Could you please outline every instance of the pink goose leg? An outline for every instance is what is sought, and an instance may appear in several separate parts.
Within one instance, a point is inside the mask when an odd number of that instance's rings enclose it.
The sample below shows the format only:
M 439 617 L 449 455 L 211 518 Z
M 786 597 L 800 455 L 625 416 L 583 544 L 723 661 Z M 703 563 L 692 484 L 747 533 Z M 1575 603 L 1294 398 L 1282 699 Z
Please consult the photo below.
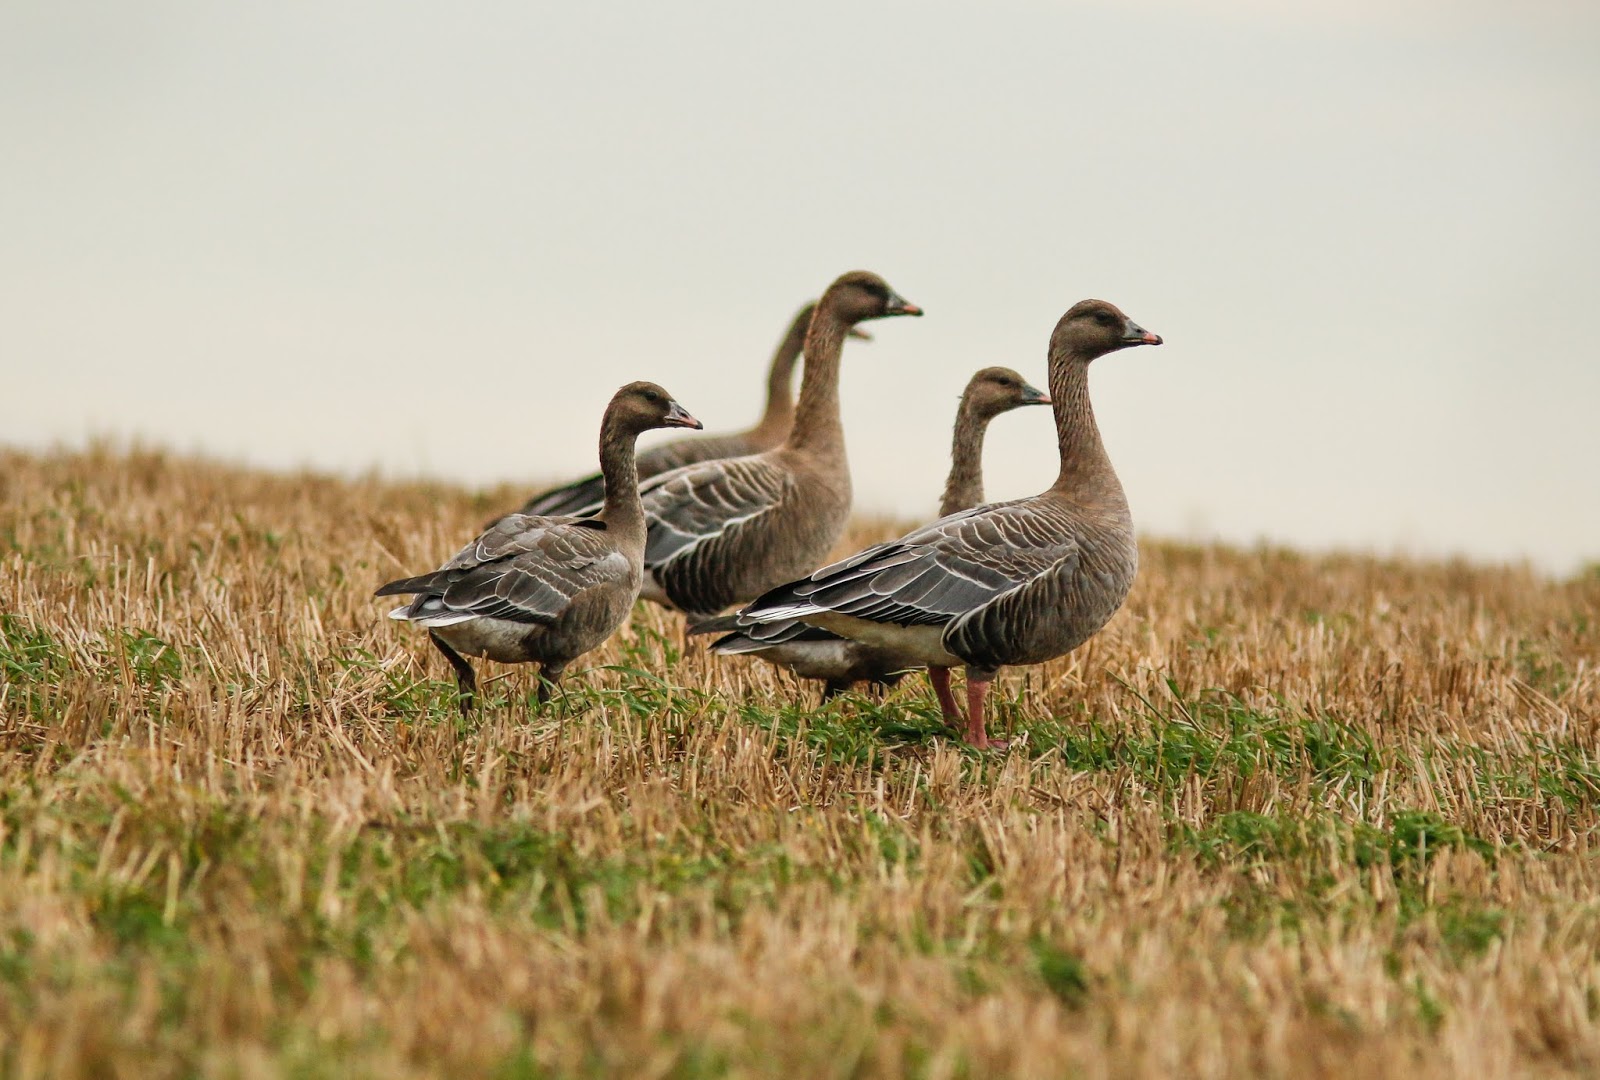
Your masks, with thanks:
M 946 722 L 954 726 L 963 718 L 950 686 L 950 668 L 931 666 L 927 670 Z
M 966 687 L 968 710 L 968 740 L 975 748 L 1003 750 L 1007 748 L 1008 744 L 1007 740 L 989 739 L 986 732 L 985 713 L 985 700 L 993 679 L 977 679 L 969 672 Z

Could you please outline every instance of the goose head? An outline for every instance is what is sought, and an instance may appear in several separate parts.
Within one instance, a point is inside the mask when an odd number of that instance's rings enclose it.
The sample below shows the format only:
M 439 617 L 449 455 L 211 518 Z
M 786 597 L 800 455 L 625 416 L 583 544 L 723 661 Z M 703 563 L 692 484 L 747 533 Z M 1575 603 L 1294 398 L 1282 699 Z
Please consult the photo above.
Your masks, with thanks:
M 691 415 L 660 385 L 645 380 L 624 385 L 615 393 L 607 410 L 607 423 L 625 431 L 636 433 L 658 428 L 683 428 L 700 429 L 704 426 Z
M 826 306 L 847 324 L 871 319 L 902 315 L 919 316 L 923 313 L 921 308 L 900 296 L 879 275 L 865 271 L 852 271 L 841 276 L 832 283 L 819 302 L 819 307 Z
M 973 412 L 987 419 L 1025 405 L 1046 405 L 1052 403 L 1048 394 L 1030 385 L 1015 370 L 1002 366 L 996 366 L 979 370 L 968 383 L 964 396 Z
M 1086 361 L 1112 351 L 1142 345 L 1161 345 L 1162 338 L 1138 325 L 1113 304 L 1102 300 L 1088 299 L 1075 304 L 1061 317 L 1052 336 L 1052 351 L 1070 354 Z

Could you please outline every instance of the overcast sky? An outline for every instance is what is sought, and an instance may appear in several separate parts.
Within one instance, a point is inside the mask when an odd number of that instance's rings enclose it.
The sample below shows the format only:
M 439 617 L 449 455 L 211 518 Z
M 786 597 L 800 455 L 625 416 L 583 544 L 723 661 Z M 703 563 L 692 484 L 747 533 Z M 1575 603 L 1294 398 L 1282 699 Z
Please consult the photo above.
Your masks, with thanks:
M 758 413 L 763 365 L 791 313 L 845 269 L 875 269 L 928 315 L 876 325 L 877 342 L 848 351 L 842 390 L 859 508 L 926 517 L 938 501 L 955 398 L 973 369 L 1001 362 L 1042 383 L 1047 337 L 1060 312 L 1087 295 L 1113 300 L 1168 342 L 1097 361 L 1091 378 L 1103 433 L 1146 534 L 1528 560 L 1562 574 L 1600 555 L 1600 4 L 1256 3 L 675 3 L 107 3 L 10 0 L 0 7 L 0 443 L 34 446 L 114 435 L 261 464 L 529 482 L 592 470 L 599 411 L 620 382 L 657 379 L 715 431 L 745 427 Z M 1036 492 L 1056 470 L 1049 419 L 1038 409 L 997 420 L 987 450 L 990 498 Z

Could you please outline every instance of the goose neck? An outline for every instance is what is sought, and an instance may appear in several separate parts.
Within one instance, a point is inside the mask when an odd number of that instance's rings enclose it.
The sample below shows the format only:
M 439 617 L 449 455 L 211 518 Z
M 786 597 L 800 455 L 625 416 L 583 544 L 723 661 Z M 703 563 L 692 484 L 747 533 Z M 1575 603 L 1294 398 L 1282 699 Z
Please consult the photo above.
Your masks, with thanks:
M 951 465 L 938 514 L 943 517 L 981 504 L 984 500 L 982 469 L 982 446 L 990 418 L 964 401 L 957 417 L 952 440 Z
M 819 307 L 805 336 L 803 372 L 794 423 L 786 444 L 793 449 L 824 453 L 843 454 L 843 435 L 840 415 L 839 372 L 844 339 L 849 326 L 825 304 Z
M 644 514 L 638 488 L 639 481 L 636 460 L 636 432 L 617 424 L 607 422 L 603 427 L 600 440 L 600 468 L 604 483 L 604 503 L 600 518 L 606 522 L 608 532 L 615 532 L 619 544 L 637 546 L 642 551 L 645 534 Z
M 1060 460 L 1060 470 L 1054 487 L 1058 492 L 1077 493 L 1089 487 L 1118 485 L 1097 426 L 1090 398 L 1087 375 L 1090 359 L 1069 352 L 1050 358 L 1050 388 L 1057 431 Z

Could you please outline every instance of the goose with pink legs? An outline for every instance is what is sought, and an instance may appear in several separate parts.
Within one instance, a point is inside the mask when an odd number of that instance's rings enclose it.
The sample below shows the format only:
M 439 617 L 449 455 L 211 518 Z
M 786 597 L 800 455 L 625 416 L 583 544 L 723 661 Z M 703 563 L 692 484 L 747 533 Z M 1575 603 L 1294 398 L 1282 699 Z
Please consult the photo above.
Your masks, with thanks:
M 1033 497 L 982 506 L 948 516 L 765 593 L 738 613 L 743 633 L 759 641 L 765 628 L 789 634 L 796 620 L 869 645 L 885 648 L 926 666 L 944 717 L 976 748 L 1004 747 L 986 733 L 986 696 L 1001 667 L 1038 664 L 1065 655 L 1101 630 L 1124 602 L 1136 574 L 1138 558 L 1133 525 L 1125 495 L 1103 445 L 1090 402 L 1087 370 L 1094 359 L 1117 350 L 1163 342 L 1107 301 L 1084 300 L 1068 310 L 1054 327 L 1048 353 L 1049 391 L 1057 428 L 1060 472 L 1051 488 Z M 950 685 L 950 670 L 959 665 L 966 670 L 965 710 L 958 704 Z

